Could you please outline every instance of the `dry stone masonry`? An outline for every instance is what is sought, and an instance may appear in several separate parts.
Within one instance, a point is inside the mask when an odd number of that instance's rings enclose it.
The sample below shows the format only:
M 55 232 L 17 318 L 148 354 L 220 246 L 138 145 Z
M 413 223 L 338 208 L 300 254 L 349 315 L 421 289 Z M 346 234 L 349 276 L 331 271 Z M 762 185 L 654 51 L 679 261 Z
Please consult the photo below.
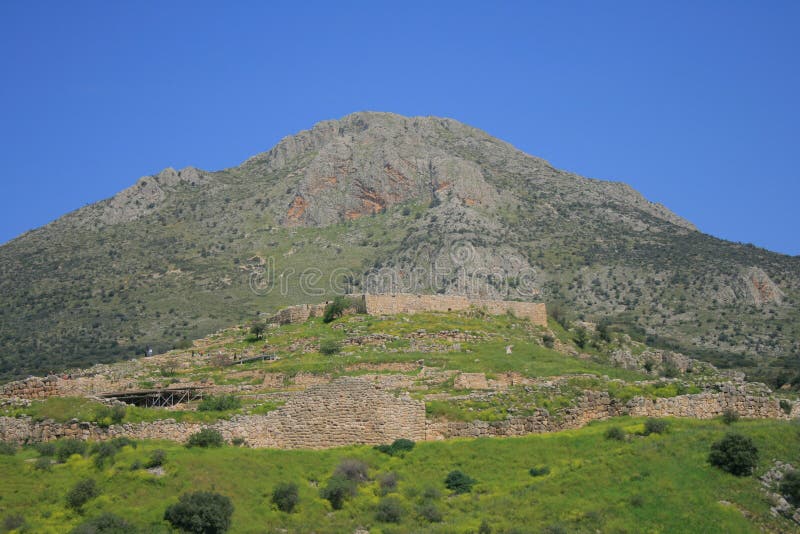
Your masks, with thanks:
M 425 295 L 397 293 L 395 294 L 375 294 L 349 295 L 350 300 L 360 301 L 367 314 L 377 316 L 404 313 L 463 311 L 472 308 L 485 309 L 489 314 L 497 315 L 512 313 L 517 317 L 530 320 L 533 325 L 547 326 L 546 307 L 544 303 L 477 299 L 456 295 Z M 317 304 L 302 304 L 281 309 L 270 319 L 277 324 L 287 324 L 304 322 L 313 317 L 321 317 L 328 302 Z

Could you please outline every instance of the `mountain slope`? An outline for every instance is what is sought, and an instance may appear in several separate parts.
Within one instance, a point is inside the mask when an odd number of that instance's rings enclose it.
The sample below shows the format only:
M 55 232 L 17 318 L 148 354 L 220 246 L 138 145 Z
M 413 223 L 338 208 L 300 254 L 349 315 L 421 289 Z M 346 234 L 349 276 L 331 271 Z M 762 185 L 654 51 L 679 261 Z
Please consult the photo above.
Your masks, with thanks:
M 449 119 L 404 117 L 385 113 L 355 113 L 337 121 L 325 121 L 230 169 L 213 173 L 191 168 L 145 177 L 115 197 L 76 211 L 0 247 L 0 375 L 7 377 L 139 355 L 148 344 L 161 350 L 288 303 L 317 301 L 339 289 L 436 291 L 508 298 L 539 299 L 588 320 L 602 320 L 656 343 L 673 344 L 721 364 L 734 364 L 762 374 L 797 368 L 800 321 L 796 305 L 800 283 L 800 259 L 712 238 L 658 204 L 652 203 L 624 184 L 588 179 L 561 171 L 480 131 Z

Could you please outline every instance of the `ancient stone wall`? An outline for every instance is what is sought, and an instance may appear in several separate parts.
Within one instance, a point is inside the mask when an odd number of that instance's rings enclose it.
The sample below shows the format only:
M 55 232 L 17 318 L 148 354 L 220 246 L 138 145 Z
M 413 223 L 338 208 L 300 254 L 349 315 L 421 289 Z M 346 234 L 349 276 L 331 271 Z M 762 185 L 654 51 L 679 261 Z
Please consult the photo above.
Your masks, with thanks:
M 121 436 L 137 439 L 163 439 L 184 442 L 192 434 L 204 427 L 218 429 L 226 439 L 243 438 L 251 446 L 289 449 L 334 447 L 352 444 L 381 444 L 404 438 L 419 441 L 425 439 L 425 407 L 423 402 L 414 400 L 407 396 L 397 397 L 380 389 L 365 379 L 344 377 L 328 383 L 314 386 L 288 400 L 284 406 L 265 415 L 241 416 L 207 425 L 191 423 L 179 423 L 170 419 L 147 423 L 115 425 L 104 428 L 92 423 L 74 421 L 62 424 L 51 421 L 34 421 L 28 417 L 16 418 L 0 417 L 0 441 L 30 442 L 47 441 L 65 437 L 90 440 L 103 440 Z
M 0 387 L 0 397 L 13 397 L 27 399 L 40 399 L 63 394 L 59 386 L 60 378 L 51 375 L 43 378 L 31 376 L 23 380 L 8 383 Z
M 363 295 L 368 315 L 388 315 L 402 313 L 413 313 L 429 311 L 462 311 L 472 307 L 485 308 L 489 313 L 498 315 L 511 312 L 518 317 L 528 319 L 535 325 L 546 326 L 547 322 L 545 304 L 539 303 L 474 299 L 456 295 L 422 295 L 398 293 L 399 294 L 367 294 Z

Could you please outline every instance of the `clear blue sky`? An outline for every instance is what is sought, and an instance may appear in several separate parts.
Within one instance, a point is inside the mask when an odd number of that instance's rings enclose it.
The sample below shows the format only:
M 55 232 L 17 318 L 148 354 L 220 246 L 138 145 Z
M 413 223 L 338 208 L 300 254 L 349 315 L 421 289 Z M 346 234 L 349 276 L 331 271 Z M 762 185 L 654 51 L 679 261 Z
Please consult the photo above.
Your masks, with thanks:
M 451 117 L 480 128 L 560 167 L 590 177 L 623 181 L 697 224 L 704 232 L 794 255 L 800 254 L 800 146 L 800 1 L 685 1 L 534 2 L 308 2 L 57 2 L 6 0 L 0 5 L 0 242 L 127 187 L 139 177 L 167 167 L 195 166 L 211 170 L 232 166 L 315 122 L 366 109 Z

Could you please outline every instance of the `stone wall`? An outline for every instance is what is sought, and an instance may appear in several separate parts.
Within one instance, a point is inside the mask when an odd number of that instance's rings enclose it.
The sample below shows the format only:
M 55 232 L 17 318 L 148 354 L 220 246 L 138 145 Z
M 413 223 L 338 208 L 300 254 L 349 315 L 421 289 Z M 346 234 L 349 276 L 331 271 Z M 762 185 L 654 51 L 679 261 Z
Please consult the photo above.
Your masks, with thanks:
M 627 415 L 639 417 L 683 417 L 701 419 L 708 419 L 720 416 L 728 409 L 736 411 L 741 417 L 752 418 L 791 419 L 800 417 L 800 407 L 794 406 L 789 416 L 780 408 L 779 401 L 771 397 L 747 394 L 743 387 L 731 384 L 719 392 L 710 392 L 666 398 L 649 399 L 638 397 L 624 404 L 610 397 L 607 392 L 586 392 L 577 405 L 563 410 L 555 414 L 550 414 L 545 410 L 536 410 L 534 415 L 490 422 L 484 421 L 461 422 L 445 421 L 428 421 L 425 439 L 432 440 L 460 437 L 507 437 L 580 428 L 592 421 Z
M 306 448 L 324 448 L 356 444 L 381 444 L 404 438 L 419 441 L 426 439 L 425 404 L 407 396 L 397 397 L 382 390 L 365 379 L 344 377 L 325 384 L 315 385 L 288 400 L 284 406 L 265 415 L 241 416 L 207 425 L 191 423 L 179 423 L 170 419 L 147 423 L 114 425 L 104 428 L 92 423 L 82 422 L 58 423 L 51 421 L 35 422 L 29 417 L 16 418 L 0 417 L 0 441 L 29 442 L 47 441 L 65 437 L 90 440 L 103 440 L 121 436 L 137 439 L 163 439 L 184 442 L 192 434 L 204 427 L 216 428 L 228 440 L 243 438 L 250 446 L 291 449 Z
M 491 314 L 498 315 L 511 312 L 518 317 L 529 319 L 532 324 L 546 326 L 547 322 L 545 303 L 540 303 L 471 299 L 463 296 L 453 295 L 422 295 L 398 293 L 399 294 L 367 294 L 363 295 L 368 315 L 389 315 L 401 313 L 412 313 L 430 311 L 462 311 L 473 307 L 484 308 Z
M 0 397 L 32 399 L 40 399 L 63 394 L 59 385 L 60 379 L 52 375 L 43 378 L 31 376 L 23 380 L 8 383 L 0 387 Z

